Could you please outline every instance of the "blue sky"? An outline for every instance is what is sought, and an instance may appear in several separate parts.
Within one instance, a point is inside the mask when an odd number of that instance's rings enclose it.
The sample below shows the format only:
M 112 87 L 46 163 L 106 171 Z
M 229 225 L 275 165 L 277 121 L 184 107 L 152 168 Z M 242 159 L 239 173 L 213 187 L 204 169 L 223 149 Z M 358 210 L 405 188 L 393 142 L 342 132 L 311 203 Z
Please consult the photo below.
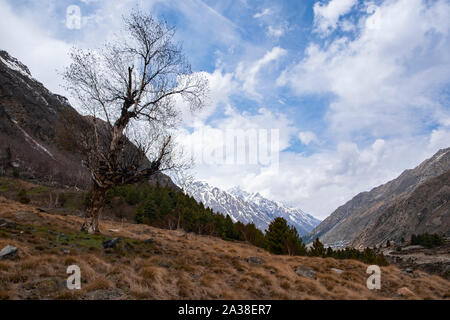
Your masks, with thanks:
M 450 59 L 450 0 L 295 0 L 289 1 L 213 0 L 134 1 L 78 0 L 64 1 L 48 0 L 34 1 L 0 0 L 0 46 L 29 66 L 32 74 L 54 92 L 64 93 L 57 70 L 61 70 L 69 63 L 67 52 L 73 45 L 88 48 L 97 47 L 120 29 L 120 16 L 137 4 L 173 25 L 195 72 L 202 72 L 210 81 L 211 99 L 204 111 L 186 120 L 179 133 L 180 142 L 215 144 L 213 140 L 204 139 L 226 129 L 278 129 L 280 133 L 279 161 L 277 166 L 251 165 L 217 166 L 198 162 L 191 172 L 198 178 L 225 189 L 237 185 L 243 188 L 298 207 L 322 219 L 359 192 L 368 190 L 397 176 L 405 169 L 414 167 L 441 148 L 450 146 L 450 109 L 449 105 Z M 82 24 L 80 29 L 69 30 L 66 26 L 66 10 L 70 4 L 81 8 Z

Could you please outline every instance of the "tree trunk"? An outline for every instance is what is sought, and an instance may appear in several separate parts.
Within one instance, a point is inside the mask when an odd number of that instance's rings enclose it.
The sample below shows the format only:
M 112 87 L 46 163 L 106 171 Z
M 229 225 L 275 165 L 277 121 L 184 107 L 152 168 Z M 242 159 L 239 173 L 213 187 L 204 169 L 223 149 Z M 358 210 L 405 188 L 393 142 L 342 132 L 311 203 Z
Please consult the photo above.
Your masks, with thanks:
M 99 221 L 103 208 L 105 204 L 105 199 L 106 189 L 100 187 L 94 184 L 92 195 L 90 202 L 85 214 L 85 220 L 82 226 L 81 231 L 85 231 L 91 234 L 98 233 L 100 232 L 99 227 Z

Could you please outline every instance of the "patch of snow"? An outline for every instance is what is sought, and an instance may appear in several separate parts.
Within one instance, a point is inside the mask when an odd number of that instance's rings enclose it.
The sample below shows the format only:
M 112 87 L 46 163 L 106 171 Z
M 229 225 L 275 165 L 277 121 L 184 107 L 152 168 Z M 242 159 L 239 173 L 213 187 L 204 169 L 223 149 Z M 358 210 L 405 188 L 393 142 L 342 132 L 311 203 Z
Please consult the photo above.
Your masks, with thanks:
M 55 160 L 54 156 L 44 147 L 35 140 L 18 124 L 16 120 L 12 119 L 13 123 L 18 127 L 25 136 L 26 140 L 29 142 L 31 142 L 41 150 L 45 152 L 47 154 L 53 159 Z
M 17 60 L 9 60 L 3 59 L 0 55 L 0 61 L 4 63 L 9 69 L 16 71 L 32 80 L 34 80 L 32 77 Z
M 220 190 L 219 188 L 210 186 L 207 182 L 196 181 L 187 188 L 186 192 L 205 205 L 215 211 L 231 217 L 233 221 L 238 220 L 244 223 L 254 223 L 260 230 L 265 231 L 270 223 L 277 217 L 282 217 L 286 219 L 288 223 L 296 228 L 301 236 L 309 232 L 321 222 L 299 209 L 289 207 L 279 202 L 265 198 L 258 193 L 249 193 L 238 187 L 231 188 L 227 191 Z

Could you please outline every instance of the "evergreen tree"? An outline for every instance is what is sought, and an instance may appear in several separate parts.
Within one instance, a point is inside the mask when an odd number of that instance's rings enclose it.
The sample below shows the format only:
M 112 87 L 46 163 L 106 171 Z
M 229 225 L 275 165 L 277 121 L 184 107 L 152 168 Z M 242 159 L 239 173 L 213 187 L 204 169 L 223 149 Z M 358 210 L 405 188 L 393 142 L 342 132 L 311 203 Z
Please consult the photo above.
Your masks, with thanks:
M 286 249 L 288 254 L 291 255 L 306 255 L 306 248 L 298 234 L 298 233 L 295 227 L 291 226 L 288 231 L 286 235 L 285 242 Z
M 286 241 L 289 236 L 289 228 L 285 219 L 280 217 L 276 217 L 270 224 L 266 233 L 265 240 L 266 244 L 265 245 L 267 250 L 272 253 L 277 254 L 287 254 Z
M 317 237 L 312 246 L 309 252 L 309 255 L 314 256 L 321 257 L 325 257 L 326 255 L 326 251 L 323 244 L 320 241 L 318 237 Z
M 326 256 L 329 257 L 333 257 L 334 255 L 334 253 L 331 247 L 328 247 L 326 250 Z

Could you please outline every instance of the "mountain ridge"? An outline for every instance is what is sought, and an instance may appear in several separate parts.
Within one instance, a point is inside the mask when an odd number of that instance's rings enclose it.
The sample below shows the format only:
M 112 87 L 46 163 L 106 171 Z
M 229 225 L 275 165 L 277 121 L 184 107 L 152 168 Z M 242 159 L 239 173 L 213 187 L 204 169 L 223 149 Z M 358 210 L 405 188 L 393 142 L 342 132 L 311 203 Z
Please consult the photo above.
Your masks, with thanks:
M 402 197 L 390 204 L 374 222 L 357 236 L 351 243 L 352 247 L 384 245 L 388 240 L 392 243 L 401 243 L 402 239 L 408 242 L 413 234 L 422 234 L 427 233 L 444 235 L 450 238 L 450 170 L 443 174 L 428 180 L 419 186 L 408 196 Z
M 412 169 L 405 170 L 396 178 L 372 189 L 358 194 L 348 202 L 338 208 L 309 234 L 304 238 L 308 243 L 318 237 L 326 244 L 336 247 L 344 246 L 348 244 L 375 221 L 393 201 L 409 195 L 419 186 L 430 179 L 434 178 L 450 170 L 450 148 L 441 149 L 430 158 L 425 160 L 416 167 Z
M 243 223 L 253 223 L 264 232 L 275 217 L 281 216 L 286 219 L 289 224 L 295 226 L 300 236 L 306 234 L 319 223 L 319 220 L 299 209 L 289 207 L 279 202 L 268 199 L 262 196 L 258 193 L 250 193 L 245 191 L 238 187 L 234 187 L 226 191 L 210 185 L 206 182 L 202 181 L 195 181 L 186 188 L 186 192 L 197 200 L 215 211 L 231 217 L 234 222 L 239 221 Z

